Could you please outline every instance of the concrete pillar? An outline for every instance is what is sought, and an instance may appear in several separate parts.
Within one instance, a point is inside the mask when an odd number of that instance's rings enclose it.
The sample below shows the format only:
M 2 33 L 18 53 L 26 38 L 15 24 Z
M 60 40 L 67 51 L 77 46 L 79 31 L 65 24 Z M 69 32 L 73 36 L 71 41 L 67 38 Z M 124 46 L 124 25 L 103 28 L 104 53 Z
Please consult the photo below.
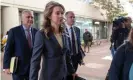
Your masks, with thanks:
M 43 25 L 42 27 L 44 18 L 43 13 L 40 13 L 39 18 L 39 24 L 40 24 L 39 28 L 42 29 Z
M 1 27 L 1 5 L 0 7 L 0 39 L 2 34 Z
M 102 39 L 102 26 L 100 21 L 99 28 L 99 39 Z
M 112 33 L 112 24 L 108 24 L 108 27 L 107 31 L 108 33 L 107 38 L 109 41 Z
M 101 22 L 100 25 L 100 39 L 105 39 L 106 38 L 106 34 L 105 27 L 103 26 L 105 26 L 103 22 Z
M 2 7 L 2 28 L 3 26 L 2 30 L 4 34 L 10 29 L 14 27 L 19 25 L 19 13 L 18 8 L 14 7 Z

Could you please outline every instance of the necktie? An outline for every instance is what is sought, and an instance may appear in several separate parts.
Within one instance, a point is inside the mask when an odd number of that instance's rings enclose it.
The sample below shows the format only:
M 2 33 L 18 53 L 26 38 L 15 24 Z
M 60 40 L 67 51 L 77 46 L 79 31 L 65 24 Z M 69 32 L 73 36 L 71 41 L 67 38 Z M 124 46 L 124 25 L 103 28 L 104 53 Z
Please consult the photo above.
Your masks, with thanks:
M 72 45 L 71 43 L 72 47 L 72 50 L 73 54 L 76 54 L 76 49 L 75 42 L 75 38 L 73 28 L 71 26 L 71 33 Z
M 27 36 L 28 44 L 29 44 L 29 48 L 31 48 L 32 47 L 31 42 L 32 42 L 31 39 L 30 31 L 31 30 L 27 29 L 27 34 L 28 32 Z
M 69 49 L 72 50 L 71 40 L 70 37 L 68 29 L 66 27 L 66 32 L 67 32 L 69 36 L 68 39 L 69 45 Z

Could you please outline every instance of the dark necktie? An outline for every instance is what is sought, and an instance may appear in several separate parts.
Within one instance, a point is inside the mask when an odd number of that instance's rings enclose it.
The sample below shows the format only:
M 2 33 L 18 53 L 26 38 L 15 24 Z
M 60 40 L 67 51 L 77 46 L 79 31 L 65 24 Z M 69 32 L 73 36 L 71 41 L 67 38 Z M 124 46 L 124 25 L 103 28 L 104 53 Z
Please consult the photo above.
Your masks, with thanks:
M 31 41 L 32 43 L 31 38 L 31 36 L 30 31 L 31 30 L 27 29 L 27 34 L 28 32 L 27 36 L 28 44 L 29 44 L 29 48 L 33 47 L 32 46 Z
M 70 50 L 72 50 L 71 40 L 69 36 L 68 38 L 69 46 Z M 68 29 L 66 27 L 66 31 L 68 34 L 66 35 L 69 35 L 70 37 Z
M 73 54 L 76 54 L 76 49 L 75 42 L 75 38 L 73 28 L 71 26 L 71 35 L 72 45 L 71 43 L 72 47 L 72 50 Z

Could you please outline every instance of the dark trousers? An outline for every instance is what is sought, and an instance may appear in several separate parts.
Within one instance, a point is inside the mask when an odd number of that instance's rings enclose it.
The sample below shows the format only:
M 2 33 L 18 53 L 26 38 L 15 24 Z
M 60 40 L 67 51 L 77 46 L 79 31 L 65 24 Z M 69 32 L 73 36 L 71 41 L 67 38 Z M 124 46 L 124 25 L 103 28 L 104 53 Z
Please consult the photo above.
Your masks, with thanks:
M 65 80 L 73 80 L 73 76 L 71 75 L 67 75 L 67 79 Z
M 13 80 L 29 80 L 29 75 L 24 75 L 12 74 L 12 76 Z
M 88 53 L 89 51 L 89 50 L 91 43 L 90 41 L 84 41 L 84 50 L 86 53 L 86 46 L 88 49 Z
M 70 58 L 72 58 L 73 68 L 74 66 L 75 72 L 76 72 L 78 68 L 78 62 L 79 60 L 77 56 L 79 55 L 74 55 Z
M 75 70 L 75 74 L 78 68 L 78 60 L 77 55 L 74 55 L 71 57 L 72 59 L 73 66 Z M 73 78 L 72 74 L 68 74 L 70 75 L 67 75 L 67 80 L 73 80 Z
M 61 79 L 64 80 L 66 80 L 66 78 Z

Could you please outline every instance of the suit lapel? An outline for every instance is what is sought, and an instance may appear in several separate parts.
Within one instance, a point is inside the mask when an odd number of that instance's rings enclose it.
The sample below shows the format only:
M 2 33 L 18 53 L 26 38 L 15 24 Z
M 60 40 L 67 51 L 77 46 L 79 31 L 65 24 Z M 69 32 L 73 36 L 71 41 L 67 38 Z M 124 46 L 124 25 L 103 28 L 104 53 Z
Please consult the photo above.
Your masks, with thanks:
M 25 42 L 29 43 L 28 42 L 25 34 L 25 32 L 22 25 L 20 26 L 22 35 L 24 38 Z
M 33 28 L 31 28 L 32 38 L 32 44 L 34 44 L 35 34 L 35 32 Z
M 62 40 L 63 48 L 65 48 L 65 36 L 66 35 L 62 34 Z
M 49 38 L 50 39 L 56 44 L 54 45 L 57 45 L 60 49 L 61 47 L 58 41 L 53 33 L 52 32 Z
M 28 40 L 27 41 L 26 35 L 22 25 L 20 27 L 21 29 L 22 36 L 25 43 L 27 44 L 27 46 L 30 46 L 28 45 Z M 32 38 L 34 38 L 32 37 Z M 33 40 L 33 39 L 32 40 Z

